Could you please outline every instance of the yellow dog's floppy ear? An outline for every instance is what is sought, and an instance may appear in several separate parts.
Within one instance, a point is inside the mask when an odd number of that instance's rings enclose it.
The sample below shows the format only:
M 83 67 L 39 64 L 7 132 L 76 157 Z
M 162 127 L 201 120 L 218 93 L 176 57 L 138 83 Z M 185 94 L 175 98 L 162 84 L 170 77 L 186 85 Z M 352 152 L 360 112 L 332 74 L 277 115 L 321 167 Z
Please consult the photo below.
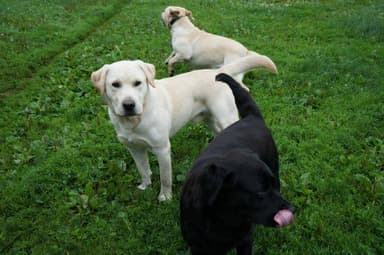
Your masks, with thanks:
M 172 10 L 171 8 L 170 13 L 170 15 L 174 17 L 179 17 L 180 15 L 180 11 L 176 9 L 177 10 Z
M 155 87 L 154 80 L 156 71 L 154 65 L 150 64 L 151 63 L 146 63 L 140 60 L 136 60 L 138 63 L 141 69 L 142 69 L 146 76 L 147 83 L 153 87 Z
M 100 95 L 103 95 L 105 91 L 105 86 L 106 76 L 109 70 L 109 65 L 105 65 L 99 69 L 91 74 L 91 79 L 95 88 L 96 88 Z
M 186 13 L 187 18 L 188 16 L 190 20 L 194 20 L 193 16 L 192 15 L 192 11 L 186 10 L 185 15 Z

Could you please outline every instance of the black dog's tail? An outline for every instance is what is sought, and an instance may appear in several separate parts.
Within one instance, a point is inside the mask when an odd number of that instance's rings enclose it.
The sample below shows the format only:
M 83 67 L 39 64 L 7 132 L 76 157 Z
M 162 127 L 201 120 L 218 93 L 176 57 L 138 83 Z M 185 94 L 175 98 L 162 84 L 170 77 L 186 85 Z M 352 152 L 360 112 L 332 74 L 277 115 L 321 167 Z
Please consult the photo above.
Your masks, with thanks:
M 239 113 L 242 118 L 246 117 L 248 115 L 254 115 L 259 118 L 263 119 L 263 117 L 251 95 L 235 80 L 230 76 L 229 75 L 224 73 L 219 73 L 221 74 L 216 75 L 216 81 L 220 81 L 226 83 L 231 89 L 234 96 L 235 100 Z

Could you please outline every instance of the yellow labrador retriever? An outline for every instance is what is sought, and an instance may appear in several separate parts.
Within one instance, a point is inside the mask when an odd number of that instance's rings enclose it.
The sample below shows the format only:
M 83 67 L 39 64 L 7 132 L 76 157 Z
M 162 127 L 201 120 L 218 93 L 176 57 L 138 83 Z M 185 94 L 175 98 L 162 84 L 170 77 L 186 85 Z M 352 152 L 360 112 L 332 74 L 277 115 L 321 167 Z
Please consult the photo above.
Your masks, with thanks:
M 253 54 L 216 70 L 198 70 L 159 80 L 155 80 L 155 67 L 140 60 L 128 61 L 121 61 L 105 65 L 98 70 L 92 73 L 91 77 L 93 84 L 106 101 L 110 119 L 114 126 L 118 140 L 128 148 L 136 164 L 141 176 L 142 181 L 138 188 L 144 190 L 151 184 L 151 172 L 146 151 L 152 152 L 157 158 L 160 170 L 161 190 L 158 198 L 161 202 L 172 198 L 172 177 L 170 147 L 170 137 L 190 121 L 206 120 L 216 133 L 238 120 L 238 114 L 233 95 L 231 91 L 227 86 L 217 85 L 215 79 L 216 74 L 224 72 L 233 75 L 246 72 L 257 67 L 273 66 L 273 62 L 265 56 Z
M 165 62 L 168 66 L 168 71 L 169 75 L 174 75 L 174 69 L 173 65 L 178 62 L 187 62 L 193 66 L 199 68 L 217 68 L 252 53 L 247 48 L 237 41 L 221 36 L 209 33 L 199 29 L 191 22 L 192 16 L 192 12 L 182 7 L 173 6 L 169 6 L 162 12 L 161 17 L 162 21 L 170 30 L 172 38 L 172 45 L 173 51 Z M 265 66 L 265 68 L 275 73 L 277 72 L 276 67 L 274 66 Z M 237 80 L 241 82 L 243 77 L 243 72 L 237 75 Z

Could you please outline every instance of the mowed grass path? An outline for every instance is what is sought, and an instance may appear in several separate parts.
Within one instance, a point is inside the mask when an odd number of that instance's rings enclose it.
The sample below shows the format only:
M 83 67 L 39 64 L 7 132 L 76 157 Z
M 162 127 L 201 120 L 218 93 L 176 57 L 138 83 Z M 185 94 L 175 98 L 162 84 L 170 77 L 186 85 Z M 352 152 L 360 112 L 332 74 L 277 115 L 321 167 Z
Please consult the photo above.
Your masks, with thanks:
M 159 174 L 156 160 L 152 157 L 153 187 L 143 192 L 137 189 L 139 177 L 129 153 L 116 139 L 101 99 L 90 82 L 90 73 L 105 64 L 124 59 L 141 59 L 157 66 L 157 79 L 168 76 L 163 62 L 171 51 L 169 31 L 161 24 L 160 13 L 170 3 L 166 1 L 75 1 L 71 0 L 45 1 L 0 1 L 0 108 L 0 254 L 188 254 L 188 249 L 181 236 L 179 225 L 179 194 L 186 174 L 193 161 L 213 136 L 204 125 L 188 125 L 172 139 L 174 198 L 171 202 L 159 204 L 156 199 L 159 189 Z M 256 228 L 254 254 L 384 254 L 384 60 L 384 4 L 380 1 L 184 1 L 176 0 L 170 4 L 183 6 L 193 11 L 196 25 L 208 31 L 236 39 L 251 49 L 271 57 L 279 69 L 278 76 L 259 70 L 247 75 L 245 81 L 258 103 L 275 138 L 280 155 L 282 194 L 297 207 L 294 224 L 284 229 Z M 190 70 L 188 66 L 180 64 L 176 67 L 178 73 Z

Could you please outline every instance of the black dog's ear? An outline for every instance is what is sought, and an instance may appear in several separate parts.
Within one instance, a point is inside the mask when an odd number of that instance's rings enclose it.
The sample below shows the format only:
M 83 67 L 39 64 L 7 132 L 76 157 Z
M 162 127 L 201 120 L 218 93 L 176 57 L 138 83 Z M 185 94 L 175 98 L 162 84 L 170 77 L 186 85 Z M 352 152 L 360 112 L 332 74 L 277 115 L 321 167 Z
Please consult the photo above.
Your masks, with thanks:
M 211 207 L 217 198 L 223 186 L 224 182 L 228 179 L 230 175 L 230 171 L 213 163 L 209 165 L 207 165 L 205 170 L 201 181 L 202 189 L 202 195 L 206 205 Z
M 265 174 L 265 175 L 273 184 L 274 188 L 276 188 L 279 192 L 280 190 L 280 185 L 279 174 L 277 170 L 276 175 L 274 174 L 267 164 L 265 164 L 265 162 L 261 160 L 259 160 L 259 162 L 262 166 L 262 169 Z

